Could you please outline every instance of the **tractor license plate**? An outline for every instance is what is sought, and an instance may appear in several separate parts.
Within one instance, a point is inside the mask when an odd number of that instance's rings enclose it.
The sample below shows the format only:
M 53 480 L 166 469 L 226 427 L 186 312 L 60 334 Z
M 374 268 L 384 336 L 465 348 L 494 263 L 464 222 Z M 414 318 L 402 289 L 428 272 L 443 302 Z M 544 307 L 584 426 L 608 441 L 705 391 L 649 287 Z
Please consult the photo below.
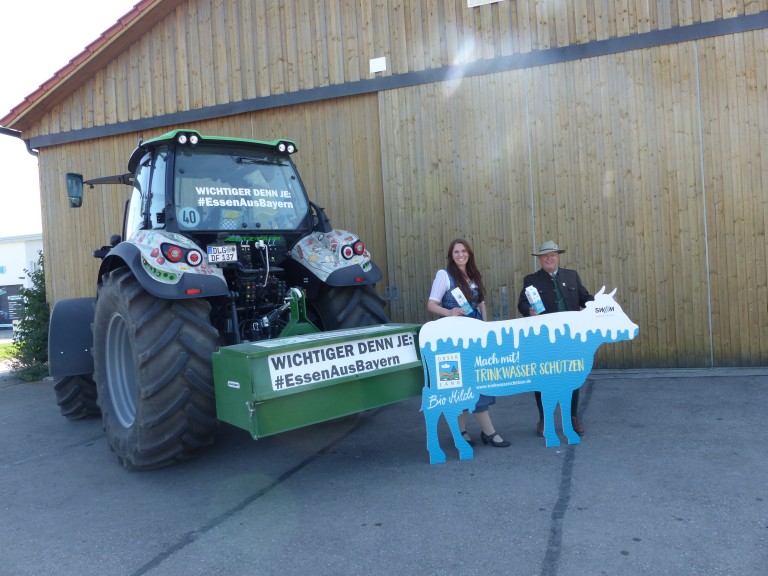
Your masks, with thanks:
M 237 246 L 233 244 L 227 245 L 213 245 L 207 246 L 207 251 L 209 262 L 214 263 L 233 262 L 237 261 Z

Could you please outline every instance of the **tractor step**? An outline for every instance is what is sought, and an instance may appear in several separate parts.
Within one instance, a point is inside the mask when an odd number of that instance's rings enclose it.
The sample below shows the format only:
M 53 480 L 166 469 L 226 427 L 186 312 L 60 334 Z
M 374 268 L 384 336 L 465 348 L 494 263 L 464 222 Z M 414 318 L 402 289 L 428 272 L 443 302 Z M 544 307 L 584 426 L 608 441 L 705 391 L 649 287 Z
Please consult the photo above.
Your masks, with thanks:
M 381 325 L 290 336 L 223 347 L 213 355 L 213 362 L 217 415 L 219 420 L 249 431 L 254 439 L 260 438 L 376 408 L 420 395 L 425 383 L 417 337 L 420 324 L 386 324 Z

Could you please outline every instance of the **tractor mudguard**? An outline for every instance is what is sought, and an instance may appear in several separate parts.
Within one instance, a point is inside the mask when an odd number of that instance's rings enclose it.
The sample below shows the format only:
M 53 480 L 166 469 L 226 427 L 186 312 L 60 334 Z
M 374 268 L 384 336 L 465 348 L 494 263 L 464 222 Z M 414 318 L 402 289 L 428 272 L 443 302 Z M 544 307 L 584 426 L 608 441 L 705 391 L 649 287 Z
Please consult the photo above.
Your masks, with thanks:
M 94 369 L 93 360 L 91 353 L 92 341 L 92 333 L 91 326 L 94 316 L 94 306 L 95 298 L 86 297 L 60 300 L 54 306 L 50 316 L 48 342 L 49 374 L 56 379 L 71 376 L 92 374 Z
M 195 250 L 199 251 L 199 247 L 183 236 L 169 232 L 157 230 L 158 231 L 141 231 L 127 241 L 122 242 L 110 251 L 100 267 L 99 278 L 103 277 L 108 272 L 124 265 L 129 267 L 144 290 L 156 297 L 164 299 L 182 299 L 221 296 L 227 295 L 229 290 L 220 268 L 208 265 L 206 256 L 202 254 L 202 263 L 195 267 L 183 261 L 176 263 L 169 262 L 162 254 L 161 245 L 169 242 L 186 250 Z
M 328 275 L 325 281 L 329 286 L 348 286 L 374 284 L 380 281 L 382 277 L 382 272 L 375 263 L 371 261 L 370 265 L 364 273 L 360 268 L 355 266 L 347 267 L 337 270 Z
M 348 286 L 374 284 L 382 279 L 382 272 L 372 260 L 369 252 L 364 247 L 358 236 L 346 230 L 334 229 L 327 233 L 315 231 L 298 241 L 291 251 L 291 258 L 309 271 L 322 282 L 331 286 Z

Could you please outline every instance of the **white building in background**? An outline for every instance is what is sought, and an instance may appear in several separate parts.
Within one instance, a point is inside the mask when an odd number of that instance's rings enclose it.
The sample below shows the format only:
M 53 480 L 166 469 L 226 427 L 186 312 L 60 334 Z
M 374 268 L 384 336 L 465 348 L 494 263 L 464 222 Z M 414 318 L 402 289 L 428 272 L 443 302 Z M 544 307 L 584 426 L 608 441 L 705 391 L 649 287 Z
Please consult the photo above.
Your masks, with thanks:
M 42 233 L 29 235 L 8 237 L 0 237 L 0 328 L 9 327 L 15 316 L 16 309 L 19 304 L 19 291 L 22 287 L 31 288 L 32 284 L 28 275 L 25 271 L 34 272 L 37 266 L 39 255 L 43 248 Z

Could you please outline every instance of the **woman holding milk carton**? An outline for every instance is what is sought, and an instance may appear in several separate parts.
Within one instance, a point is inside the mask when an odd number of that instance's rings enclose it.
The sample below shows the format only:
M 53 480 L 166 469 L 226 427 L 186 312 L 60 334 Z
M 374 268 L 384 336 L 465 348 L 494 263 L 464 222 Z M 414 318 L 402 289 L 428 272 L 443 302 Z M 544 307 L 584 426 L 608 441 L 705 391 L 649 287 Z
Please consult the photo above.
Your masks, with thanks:
M 455 316 L 466 316 L 480 320 L 486 320 L 486 309 L 484 299 L 484 289 L 481 275 L 476 265 L 473 251 L 469 243 L 463 239 L 454 239 L 448 248 L 446 268 L 438 270 L 434 279 L 427 305 L 428 311 L 440 317 Z M 511 443 L 504 440 L 495 430 L 488 412 L 489 406 L 495 402 L 495 398 L 480 394 L 473 413 L 482 428 L 481 437 L 483 443 L 496 447 L 507 447 Z M 459 424 L 462 436 L 471 445 L 475 445 L 466 431 L 466 412 L 459 415 Z

